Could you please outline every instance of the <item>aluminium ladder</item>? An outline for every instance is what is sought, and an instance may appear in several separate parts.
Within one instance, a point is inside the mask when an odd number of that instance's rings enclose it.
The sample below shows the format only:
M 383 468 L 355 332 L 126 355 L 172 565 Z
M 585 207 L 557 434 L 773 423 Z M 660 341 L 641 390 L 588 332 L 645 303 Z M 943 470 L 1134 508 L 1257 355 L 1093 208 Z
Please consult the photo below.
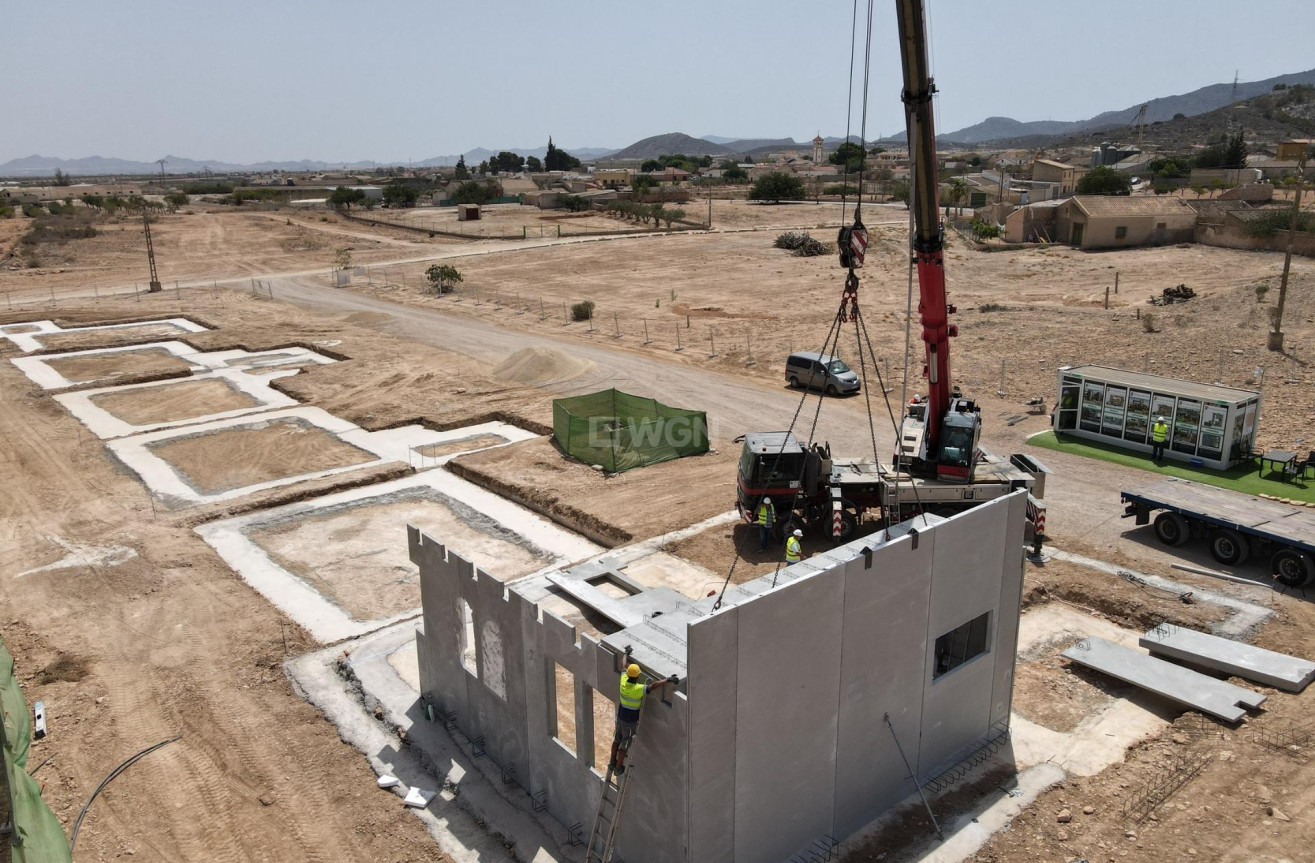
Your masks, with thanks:
M 598 807 L 587 844 L 585 863 L 611 863 L 615 850 L 615 845 L 625 803 L 629 783 L 634 774 L 635 766 L 627 759 L 624 772 L 617 777 L 613 767 L 608 766 Z M 639 732 L 638 724 L 643 718 L 643 703 L 642 701 L 634 735 L 624 745 L 623 749 L 627 755 Z

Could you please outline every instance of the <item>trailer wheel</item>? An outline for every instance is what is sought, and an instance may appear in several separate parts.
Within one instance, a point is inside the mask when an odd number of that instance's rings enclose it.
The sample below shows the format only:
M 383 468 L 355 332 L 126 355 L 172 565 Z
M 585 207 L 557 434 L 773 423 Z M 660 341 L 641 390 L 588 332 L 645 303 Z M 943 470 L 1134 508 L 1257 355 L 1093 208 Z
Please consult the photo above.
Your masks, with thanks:
M 1154 524 L 1154 531 L 1162 543 L 1171 546 L 1183 546 L 1190 537 L 1190 529 L 1187 521 L 1182 515 L 1172 512 L 1162 512 L 1156 518 Z
M 1211 534 L 1209 541 L 1210 551 L 1215 560 L 1222 564 L 1232 566 L 1239 565 L 1245 562 L 1249 556 L 1250 551 L 1249 544 L 1246 538 L 1235 530 L 1222 528 Z
M 1271 560 L 1272 571 L 1275 579 L 1287 587 L 1303 587 L 1315 582 L 1315 560 L 1307 553 L 1296 549 L 1287 548 L 1276 551 Z

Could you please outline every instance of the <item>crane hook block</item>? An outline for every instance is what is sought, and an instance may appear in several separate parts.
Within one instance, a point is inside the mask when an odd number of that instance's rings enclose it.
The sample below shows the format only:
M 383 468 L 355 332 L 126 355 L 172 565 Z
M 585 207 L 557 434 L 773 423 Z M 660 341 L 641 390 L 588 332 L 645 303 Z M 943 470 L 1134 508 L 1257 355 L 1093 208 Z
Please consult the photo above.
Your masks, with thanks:
M 857 218 L 853 226 L 843 227 L 839 230 L 837 244 L 841 266 L 850 269 L 857 269 L 862 267 L 865 259 L 865 251 L 868 244 L 868 233 L 864 225 Z

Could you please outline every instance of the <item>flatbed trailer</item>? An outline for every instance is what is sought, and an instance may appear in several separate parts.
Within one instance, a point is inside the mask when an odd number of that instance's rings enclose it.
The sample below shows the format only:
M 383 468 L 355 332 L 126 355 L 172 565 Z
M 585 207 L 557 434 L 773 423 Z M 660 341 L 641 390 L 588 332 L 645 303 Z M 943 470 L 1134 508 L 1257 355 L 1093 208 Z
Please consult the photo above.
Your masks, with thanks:
M 1195 538 L 1206 540 L 1213 557 L 1223 565 L 1238 566 L 1255 553 L 1269 554 L 1273 576 L 1287 587 L 1315 586 L 1315 509 L 1299 507 L 1182 479 L 1169 478 L 1148 485 L 1121 491 L 1121 499 L 1126 505 L 1124 517 L 1134 517 L 1138 526 L 1151 523 L 1151 513 L 1159 511 L 1153 520 L 1156 537 L 1164 544 L 1177 547 Z

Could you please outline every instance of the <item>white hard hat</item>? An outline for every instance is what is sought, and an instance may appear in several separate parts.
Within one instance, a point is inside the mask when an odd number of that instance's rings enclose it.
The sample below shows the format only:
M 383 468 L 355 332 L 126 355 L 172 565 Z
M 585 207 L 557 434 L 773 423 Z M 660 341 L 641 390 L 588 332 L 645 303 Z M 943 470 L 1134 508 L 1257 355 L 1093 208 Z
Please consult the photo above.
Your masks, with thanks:
M 764 496 L 763 500 L 761 501 L 765 504 L 770 504 L 772 499 L 768 496 Z
M 798 537 L 802 537 L 803 533 L 801 529 L 795 529 L 793 532 L 793 536 Z

